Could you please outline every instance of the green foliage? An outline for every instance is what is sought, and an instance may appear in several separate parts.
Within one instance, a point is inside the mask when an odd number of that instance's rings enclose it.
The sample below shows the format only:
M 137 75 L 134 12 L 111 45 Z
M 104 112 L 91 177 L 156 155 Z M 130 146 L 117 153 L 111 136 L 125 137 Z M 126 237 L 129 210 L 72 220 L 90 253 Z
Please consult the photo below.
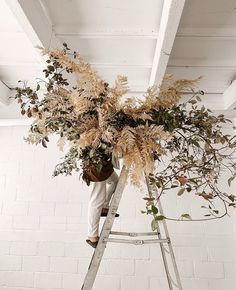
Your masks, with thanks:
M 126 84 L 126 79 L 122 79 L 115 89 L 110 87 L 108 83 L 96 78 L 95 74 L 90 70 L 88 65 L 81 62 L 81 58 L 64 43 L 62 52 L 57 55 L 49 53 L 46 67 L 43 71 L 45 75 L 45 80 L 39 80 L 35 88 L 30 88 L 26 82 L 19 82 L 20 86 L 15 88 L 16 92 L 15 97 L 20 106 L 21 114 L 37 120 L 37 122 L 32 123 L 29 137 L 25 139 L 30 143 L 39 144 L 46 148 L 49 141 L 48 134 L 56 134 L 71 144 L 69 152 L 65 154 L 63 162 L 57 165 L 54 172 L 54 176 L 61 174 L 69 175 L 82 169 L 82 177 L 89 185 L 89 177 L 86 173 L 86 167 L 95 166 L 99 172 L 104 164 L 110 160 L 118 142 L 118 138 L 113 138 L 115 134 L 119 134 L 126 127 L 130 132 L 142 126 L 149 129 L 153 126 L 161 126 L 170 138 L 158 138 L 154 140 L 155 146 L 146 149 L 149 155 L 144 162 L 151 160 L 165 165 L 164 169 L 148 176 L 150 183 L 155 189 L 158 196 L 146 196 L 146 209 L 142 213 L 153 216 L 152 229 L 156 231 L 158 222 L 168 217 L 159 214 L 157 203 L 162 194 L 177 189 L 177 196 L 194 194 L 210 205 L 202 208 L 209 211 L 205 216 L 217 218 L 227 215 L 227 206 L 236 207 L 235 194 L 222 192 L 218 183 L 222 171 L 228 171 L 231 175 L 228 179 L 229 187 L 236 176 L 236 165 L 235 160 L 236 140 L 235 135 L 224 134 L 223 125 L 231 122 L 222 115 L 214 116 L 211 110 L 200 105 L 203 91 L 196 92 L 187 102 L 168 102 L 170 97 L 178 95 L 176 89 L 172 87 L 164 92 L 169 94 L 163 96 L 155 95 L 155 89 L 149 91 L 147 102 L 139 107 L 115 105 L 108 102 L 111 97 L 118 99 L 117 95 L 123 95 L 120 91 L 127 91 L 120 84 Z M 79 150 L 79 144 L 84 133 L 92 128 L 96 129 L 94 134 L 108 132 L 113 136 L 87 139 L 91 142 Z M 76 84 L 68 83 L 68 74 L 79 72 L 83 75 Z M 220 210 L 214 208 L 213 203 L 218 198 L 225 206 L 226 212 L 220 215 Z M 76 113 L 78 102 L 84 105 L 85 99 L 89 105 L 80 113 Z M 46 89 L 46 93 L 43 98 L 38 97 L 43 85 Z M 191 220 L 189 214 L 183 213 L 180 218 Z M 81 63 L 81 69 L 71 60 L 73 59 Z M 95 121 L 97 125 L 89 127 L 88 123 Z M 76 96 L 76 102 L 72 100 L 73 92 Z M 135 151 L 145 151 L 144 147 Z M 126 139 L 122 144 L 125 149 L 126 143 Z M 144 145 L 148 147 L 149 143 L 147 141 Z M 72 57 L 69 59 L 63 59 L 68 56 Z M 185 81 L 180 79 L 179 84 Z M 59 60 L 60 55 L 63 61 Z M 163 105 L 165 100 L 167 105 Z M 106 114 L 102 115 L 103 110 Z

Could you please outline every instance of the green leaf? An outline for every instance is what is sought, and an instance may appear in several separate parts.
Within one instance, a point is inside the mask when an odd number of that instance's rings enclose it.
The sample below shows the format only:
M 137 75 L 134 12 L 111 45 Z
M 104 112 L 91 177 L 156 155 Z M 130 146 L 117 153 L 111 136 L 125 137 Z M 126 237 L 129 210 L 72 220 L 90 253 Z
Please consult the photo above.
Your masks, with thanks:
M 45 140 L 44 139 L 40 142 L 42 142 L 43 147 L 47 148 L 47 146 Z
M 152 210 L 153 214 L 157 214 L 158 212 L 158 208 L 156 206 L 152 205 Z
M 161 215 L 157 216 L 156 215 L 155 220 L 158 221 L 165 219 L 165 216 Z
M 231 194 L 227 196 L 229 197 L 228 198 L 233 202 L 234 202 L 236 198 L 235 195 Z
M 194 184 L 198 185 L 198 183 L 194 178 L 191 178 L 187 180 L 191 183 L 195 183 Z
M 185 189 L 186 188 L 182 188 L 178 191 L 177 195 L 180 196 L 184 193 Z
M 38 84 L 37 83 L 36 91 L 39 91 L 40 89 L 40 85 Z
M 157 229 L 157 227 L 158 223 L 154 218 L 151 223 L 151 225 L 152 231 L 158 230 Z
M 228 181 L 228 185 L 231 186 L 231 182 L 235 179 L 235 176 L 233 176 L 229 178 Z
M 100 148 L 105 149 L 106 149 L 107 145 L 103 143 L 102 143 L 100 147 Z
M 192 142 L 191 143 L 197 147 L 198 147 L 199 149 L 200 145 L 196 140 L 191 140 Z
M 202 100 L 197 94 L 196 98 L 198 101 L 202 101 Z
M 190 215 L 186 213 L 187 214 L 182 214 L 181 217 L 184 218 L 188 219 L 192 219 Z
M 142 214 L 148 213 L 146 211 L 142 210 L 141 211 Z

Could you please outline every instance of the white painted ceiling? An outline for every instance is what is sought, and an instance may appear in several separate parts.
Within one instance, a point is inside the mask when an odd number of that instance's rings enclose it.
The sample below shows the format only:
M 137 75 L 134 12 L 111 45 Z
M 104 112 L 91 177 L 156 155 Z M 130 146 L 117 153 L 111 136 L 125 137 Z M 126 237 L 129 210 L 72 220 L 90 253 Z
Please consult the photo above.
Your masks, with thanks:
M 234 104 L 236 99 L 232 93 L 232 87 L 230 95 L 225 93 L 236 75 L 236 0 L 186 0 L 179 25 L 175 11 L 182 11 L 178 4 L 181 0 L 127 0 L 37 0 L 33 1 L 23 0 L 0 0 L 0 79 L 10 86 L 15 86 L 18 79 L 27 80 L 31 83 L 39 76 L 43 63 L 35 47 L 37 44 L 49 47 L 59 46 L 61 42 L 66 42 L 73 50 L 77 50 L 99 73 L 104 78 L 112 84 L 117 74 L 128 75 L 131 93 L 144 92 L 152 81 L 152 75 L 157 72 L 156 79 L 165 71 L 174 75 L 175 78 L 194 78 L 200 75 L 205 76 L 198 87 L 206 91 L 205 102 L 213 109 L 227 109 Z M 0 106 L 0 119 L 20 118 L 16 105 L 11 103 L 7 106 Z M 165 19 L 165 6 L 172 2 L 174 6 L 168 20 Z M 177 35 L 174 34 L 178 27 Z M 167 69 L 164 62 L 168 63 Z M 236 94 L 236 85 L 234 91 Z
M 206 99 L 218 109 L 226 108 L 227 101 L 222 95 L 230 85 L 232 81 L 236 76 L 236 0 L 230 0 L 225 1 L 217 0 L 187 0 L 184 9 L 177 34 L 168 64 L 167 72 L 176 76 L 176 78 L 194 78 L 200 75 L 204 76 L 199 86 L 206 92 Z M 236 100 L 236 87 L 235 90 L 235 96 L 234 100 Z
M 23 79 L 32 79 L 32 75 L 36 75 L 36 69 L 39 64 L 41 60 L 39 55 L 19 23 L 14 15 L 8 6 L 5 0 L 0 0 L 0 79 L 6 82 L 10 86 L 15 86 L 18 80 Z
M 61 42 L 66 42 L 74 50 L 80 52 L 85 59 L 109 82 L 114 82 L 115 78 L 117 74 L 124 74 L 128 76 L 130 84 L 132 90 L 145 90 L 149 84 L 150 70 L 152 66 L 156 43 L 161 17 L 163 1 L 149 0 L 144 2 L 143 0 L 96 0 L 74 0 L 70 1 L 66 0 L 60 0 L 60 5 L 57 5 L 58 1 L 53 0 L 43 1 L 48 9 L 54 28 L 55 34 Z

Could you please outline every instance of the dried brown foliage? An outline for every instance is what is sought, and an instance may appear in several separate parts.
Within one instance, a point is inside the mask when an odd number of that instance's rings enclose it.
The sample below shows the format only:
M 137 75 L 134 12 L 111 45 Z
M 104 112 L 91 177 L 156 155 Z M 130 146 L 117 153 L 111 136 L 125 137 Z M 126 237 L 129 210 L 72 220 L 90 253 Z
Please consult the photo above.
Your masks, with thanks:
M 195 87 L 199 79 L 191 80 L 182 79 L 176 80 L 169 76 L 164 79 L 161 87 L 154 86 L 148 89 L 142 100 L 127 96 L 128 88 L 127 78 L 123 76 L 118 76 L 113 86 L 102 80 L 94 70 L 83 59 L 78 53 L 71 51 L 64 43 L 64 50 L 53 50 L 43 49 L 43 54 L 48 56 L 47 66 L 44 71 L 46 79 L 41 81 L 35 90 L 25 85 L 16 88 L 16 97 L 21 107 L 22 114 L 34 118 L 27 141 L 36 144 L 42 143 L 45 148 L 51 134 L 59 134 L 58 146 L 62 150 L 67 141 L 70 146 L 70 150 L 65 156 L 65 160 L 56 167 L 55 174 L 71 174 L 72 170 L 79 171 L 81 161 L 88 166 L 100 166 L 108 161 L 123 158 L 125 165 L 130 168 L 130 177 L 132 184 L 139 186 L 143 177 L 148 176 L 159 192 L 156 201 L 162 193 L 171 188 L 180 187 L 180 196 L 185 191 L 193 191 L 203 198 L 208 201 L 217 197 L 230 206 L 234 206 L 234 195 L 220 192 L 216 184 L 223 166 L 230 170 L 232 176 L 230 182 L 235 178 L 235 166 L 233 154 L 236 147 L 235 136 L 224 135 L 220 124 L 228 121 L 222 116 L 213 116 L 210 111 L 203 107 L 198 107 L 199 96 L 195 92 Z M 158 214 L 152 197 L 148 201 L 146 213 L 152 213 L 154 217 L 153 227 L 156 221 L 163 219 Z M 156 169 L 166 156 L 171 162 L 162 172 L 156 173 Z M 180 102 L 182 94 L 187 91 L 193 93 L 192 99 L 185 103 Z M 38 94 L 41 83 L 45 84 L 47 92 L 41 100 Z M 76 78 L 75 82 L 69 81 L 66 77 L 72 75 Z M 230 149 L 229 153 L 225 153 L 224 149 Z M 212 215 L 218 215 L 216 211 L 212 211 Z

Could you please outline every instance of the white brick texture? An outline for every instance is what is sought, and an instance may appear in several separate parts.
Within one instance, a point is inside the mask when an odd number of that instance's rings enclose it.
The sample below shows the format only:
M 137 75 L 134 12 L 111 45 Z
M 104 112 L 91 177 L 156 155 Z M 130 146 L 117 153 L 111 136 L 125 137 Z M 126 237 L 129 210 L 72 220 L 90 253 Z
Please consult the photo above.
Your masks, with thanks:
M 78 260 L 76 259 L 71 258 L 67 258 L 63 257 L 64 258 L 58 257 L 52 257 L 50 260 L 50 271 L 53 272 L 71 273 L 77 273 L 78 267 Z
M 37 254 L 41 256 L 64 256 L 64 243 L 52 242 L 40 242 L 39 241 L 38 246 Z
M 44 272 L 48 272 L 49 270 L 49 257 L 35 256 L 25 256 L 27 257 L 23 257 L 23 261 L 22 268 L 23 271 Z
M 26 272 L 16 271 L 15 272 L 11 271 L 12 272 L 6 272 L 5 275 L 5 281 L 4 281 L 6 286 L 12 286 L 17 287 L 21 286 L 26 287 L 33 287 L 34 285 L 34 273 L 30 272 Z
M 36 273 L 35 276 L 35 286 L 36 288 L 49 289 L 60 289 L 62 286 L 62 275 L 57 273 Z
M 0 143 L 0 290 L 80 290 L 91 258 L 94 250 L 86 244 L 87 224 L 87 205 L 89 197 L 90 188 L 80 181 L 78 174 L 67 177 L 60 176 L 52 179 L 52 172 L 55 166 L 60 160 L 61 153 L 56 150 L 56 140 L 52 139 L 48 149 L 28 145 L 22 140 L 29 128 L 23 127 L 12 127 L 6 128 L 0 127 L 0 138 L 4 135 L 4 141 Z M 231 216 L 218 221 L 202 222 L 167 222 L 184 290 L 235 290 L 236 280 L 236 253 L 235 249 L 236 239 L 236 210 L 231 212 Z M 139 246 L 119 244 L 108 244 L 98 274 L 93 290 L 145 290 L 168 289 L 166 278 L 159 245 L 147 245 Z M 150 231 L 150 219 L 139 212 L 146 206 L 142 199 L 145 194 L 127 186 L 119 208 L 120 218 L 116 219 L 113 230 L 131 231 L 135 232 Z M 165 214 L 171 216 L 190 210 L 194 215 L 200 212 L 199 202 L 194 202 L 191 196 L 172 197 L 165 196 L 163 203 Z

